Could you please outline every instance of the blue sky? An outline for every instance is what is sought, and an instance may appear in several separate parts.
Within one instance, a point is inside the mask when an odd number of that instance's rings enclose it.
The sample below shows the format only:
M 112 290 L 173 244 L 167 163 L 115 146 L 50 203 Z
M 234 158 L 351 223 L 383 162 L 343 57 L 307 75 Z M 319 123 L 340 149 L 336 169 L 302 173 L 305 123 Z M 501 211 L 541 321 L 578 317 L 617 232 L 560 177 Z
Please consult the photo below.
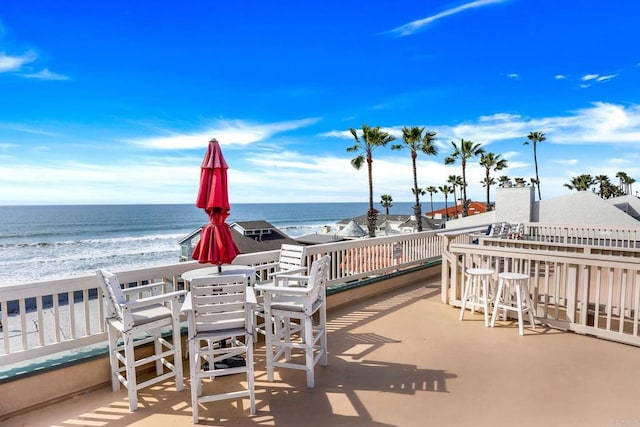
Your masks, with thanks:
M 450 174 L 462 174 L 459 164 L 444 166 L 444 157 L 452 153 L 451 141 L 471 140 L 508 160 L 509 168 L 498 174 L 529 179 L 535 176 L 532 145 L 522 145 L 530 131 L 543 131 L 548 139 L 537 146 L 542 199 L 569 193 L 563 185 L 582 173 L 609 175 L 615 183 L 618 170 L 640 180 L 640 7 L 638 0 L 595 1 L 517 0 L 353 2 L 321 1 L 174 2 L 170 1 L 5 1 L 0 8 L 0 204 L 195 203 L 200 165 L 208 140 L 218 138 L 229 166 L 230 202 L 365 202 L 368 197 L 366 169 L 356 170 L 350 165 L 351 127 L 378 126 L 400 138 L 402 126 L 423 126 L 438 133 L 439 156 L 418 158 L 418 186 L 443 185 Z M 374 150 L 374 199 L 378 204 L 381 194 L 390 194 L 397 202 L 413 200 L 409 151 Z M 474 160 L 468 165 L 468 198 L 484 201 L 483 171 Z M 439 193 L 433 201 L 445 201 Z

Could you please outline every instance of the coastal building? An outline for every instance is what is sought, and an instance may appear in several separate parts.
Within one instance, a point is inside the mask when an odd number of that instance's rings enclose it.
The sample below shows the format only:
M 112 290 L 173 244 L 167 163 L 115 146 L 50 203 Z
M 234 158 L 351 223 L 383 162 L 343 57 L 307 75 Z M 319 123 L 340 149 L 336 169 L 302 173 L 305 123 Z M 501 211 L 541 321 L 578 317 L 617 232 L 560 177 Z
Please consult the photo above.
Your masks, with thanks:
M 626 227 L 635 228 L 640 227 L 640 199 L 629 195 L 616 198 L 604 199 L 589 191 L 580 191 L 540 201 L 535 201 L 535 187 L 505 187 L 496 189 L 496 206 L 494 210 L 447 221 L 446 228 L 451 229 L 494 223 L 506 222 L 511 223 L 526 223 L 535 222 L 551 224 L 559 224 L 568 223 L 584 225 L 596 225 L 614 227 Z
M 424 216 L 428 218 L 434 219 L 441 220 L 445 218 L 454 219 L 462 216 L 462 206 L 459 200 L 458 203 L 449 207 L 440 209 L 425 213 Z M 486 203 L 475 201 L 469 201 L 468 211 L 468 215 L 470 216 L 487 212 L 488 211 Z
M 404 233 L 411 233 L 417 231 L 417 222 L 415 216 L 411 215 L 387 215 L 379 213 L 376 222 L 376 236 L 383 236 Z M 368 229 L 368 224 L 367 215 L 363 215 L 353 218 L 343 219 L 337 223 L 338 231 L 338 235 L 343 229 L 347 228 L 352 221 L 364 230 Z M 424 231 L 438 229 L 440 228 L 441 219 L 429 219 L 423 216 L 422 221 L 422 227 Z M 365 232 L 365 236 L 369 233 Z
M 258 220 L 254 221 L 233 222 L 230 226 L 233 238 L 241 254 L 260 252 L 280 249 L 282 244 L 299 244 L 300 242 L 288 236 L 276 227 L 264 220 Z M 181 247 L 181 252 L 180 261 L 186 261 L 191 260 L 191 255 L 200 237 L 201 228 L 198 228 L 178 241 Z
M 352 218 L 345 227 L 340 228 L 336 235 L 346 239 L 357 239 L 361 238 L 366 237 L 368 233 Z

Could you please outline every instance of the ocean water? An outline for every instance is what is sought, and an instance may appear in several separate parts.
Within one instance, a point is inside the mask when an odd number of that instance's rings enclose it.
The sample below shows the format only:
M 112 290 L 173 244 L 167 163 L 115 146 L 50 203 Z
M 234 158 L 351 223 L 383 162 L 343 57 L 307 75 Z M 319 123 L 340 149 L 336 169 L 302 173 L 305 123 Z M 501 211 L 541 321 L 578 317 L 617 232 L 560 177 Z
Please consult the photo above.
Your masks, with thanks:
M 70 206 L 0 206 L 0 285 L 20 283 L 90 274 L 98 268 L 106 268 L 116 270 L 139 268 L 178 262 L 180 254 L 178 240 L 209 221 L 204 211 L 192 205 L 74 205 Z M 335 229 L 335 222 L 367 213 L 368 203 L 301 203 L 297 204 L 233 204 L 228 222 L 258 220 L 266 220 L 291 237 L 320 232 L 323 226 L 330 226 Z M 394 203 L 389 214 L 412 214 L 412 203 Z M 434 203 L 434 210 L 443 207 L 444 203 Z M 431 210 L 428 202 L 423 204 L 423 210 Z

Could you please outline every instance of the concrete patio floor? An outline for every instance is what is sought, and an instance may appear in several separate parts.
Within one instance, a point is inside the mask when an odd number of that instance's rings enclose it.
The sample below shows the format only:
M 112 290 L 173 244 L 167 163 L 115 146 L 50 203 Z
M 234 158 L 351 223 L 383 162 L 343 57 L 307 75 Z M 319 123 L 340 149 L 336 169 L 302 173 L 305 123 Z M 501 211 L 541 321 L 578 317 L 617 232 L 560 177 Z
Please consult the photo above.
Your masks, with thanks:
M 267 382 L 264 370 L 264 348 L 261 341 L 256 350 L 257 381 L 256 385 L 257 415 L 249 416 L 248 400 L 210 403 L 200 410 L 201 425 L 242 426 L 628 426 L 640 426 L 640 348 L 537 326 L 534 330 L 525 323 L 525 336 L 519 336 L 516 322 L 499 321 L 495 328 L 485 328 L 482 315 L 466 315 L 464 321 L 458 321 L 459 311 L 440 302 L 440 282 L 435 280 L 408 287 L 329 311 L 329 366 L 316 368 L 316 388 L 307 390 L 303 371 L 277 370 L 275 382 Z M 108 386 L 5 421 L 2 426 L 192 426 L 188 370 L 185 366 L 186 389 L 178 393 L 172 382 L 140 391 L 138 411 L 130 414 L 125 389 L 113 394 Z M 242 376 L 232 376 L 216 380 L 216 386 L 233 386 Z

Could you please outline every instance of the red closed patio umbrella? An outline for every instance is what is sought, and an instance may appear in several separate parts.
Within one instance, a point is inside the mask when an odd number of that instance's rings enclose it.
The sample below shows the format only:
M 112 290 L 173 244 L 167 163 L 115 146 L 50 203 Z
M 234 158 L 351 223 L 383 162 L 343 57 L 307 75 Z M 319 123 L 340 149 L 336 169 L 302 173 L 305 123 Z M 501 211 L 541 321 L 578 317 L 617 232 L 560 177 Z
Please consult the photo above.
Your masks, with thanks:
M 209 217 L 209 223 L 201 229 L 201 236 L 191 257 L 201 263 L 208 263 L 217 265 L 228 264 L 239 254 L 239 250 L 233 240 L 230 228 L 225 221 L 229 214 L 230 207 L 228 199 L 227 171 L 228 167 L 224 159 L 217 139 L 212 139 L 209 143 L 201 168 L 201 174 L 196 206 L 205 210 Z

